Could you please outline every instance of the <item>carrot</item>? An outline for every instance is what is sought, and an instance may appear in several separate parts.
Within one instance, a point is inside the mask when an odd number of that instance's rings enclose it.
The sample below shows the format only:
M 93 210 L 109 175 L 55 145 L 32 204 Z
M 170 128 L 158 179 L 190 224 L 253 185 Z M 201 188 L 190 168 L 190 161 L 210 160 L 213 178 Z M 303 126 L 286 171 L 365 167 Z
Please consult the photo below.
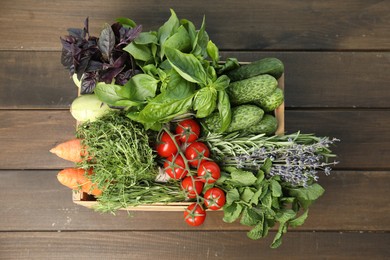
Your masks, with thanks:
M 77 190 L 81 188 L 81 191 L 95 196 L 98 196 L 102 194 L 102 190 L 99 189 L 96 184 L 91 182 L 91 180 L 87 177 L 86 172 L 84 169 L 76 168 L 66 168 L 58 173 L 57 178 L 58 180 L 61 184 L 74 190 Z M 92 170 L 91 170 L 87 173 L 88 175 L 93 174 Z
M 66 160 L 77 163 L 82 161 L 83 157 L 85 157 L 87 154 L 85 150 L 85 146 L 84 148 L 81 143 L 81 139 L 79 139 L 75 138 L 59 144 L 50 150 L 50 152 L 55 154 L 59 157 Z

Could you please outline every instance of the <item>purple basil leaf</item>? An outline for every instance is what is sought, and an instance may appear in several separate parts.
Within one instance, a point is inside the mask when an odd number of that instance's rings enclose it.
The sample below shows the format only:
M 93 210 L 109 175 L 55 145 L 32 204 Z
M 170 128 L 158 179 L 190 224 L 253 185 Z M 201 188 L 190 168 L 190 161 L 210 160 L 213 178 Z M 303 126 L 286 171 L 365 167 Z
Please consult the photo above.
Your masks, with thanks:
M 83 94 L 89 94 L 93 93 L 94 89 L 95 89 L 97 80 L 96 79 L 97 74 L 95 73 L 86 73 L 83 78 L 81 84 L 81 88 L 80 93 Z
M 107 61 L 109 61 L 111 57 L 111 52 L 113 49 L 115 45 L 115 36 L 111 26 L 107 25 L 106 24 L 104 28 L 101 32 L 98 42 L 98 46 L 102 54 L 104 59 Z
M 123 67 L 128 59 L 129 57 L 127 53 L 123 52 L 121 56 L 114 61 L 113 66 L 114 68 Z
M 66 68 L 70 69 L 70 68 L 73 64 L 73 56 L 71 52 L 65 49 L 62 49 L 61 60 L 62 66 L 63 64 Z
M 130 78 L 132 74 L 132 70 L 130 69 L 131 70 L 124 71 L 120 73 L 116 76 L 116 80 L 115 83 L 119 85 L 125 85 Z
M 109 68 L 103 71 L 101 71 L 100 76 L 100 81 L 102 81 L 108 84 L 110 84 L 115 77 L 124 69 L 124 65 L 123 67 L 115 68 Z
M 77 28 L 69 28 L 68 31 L 70 36 L 72 36 L 76 38 L 82 38 L 80 39 L 84 38 L 84 30 Z
M 83 38 L 85 38 L 85 36 L 89 34 L 89 17 L 86 17 L 85 21 L 84 22 L 84 36 Z
M 99 62 L 100 61 L 91 60 L 90 61 L 85 71 L 87 72 L 91 72 L 101 70 L 103 66 L 103 63 Z

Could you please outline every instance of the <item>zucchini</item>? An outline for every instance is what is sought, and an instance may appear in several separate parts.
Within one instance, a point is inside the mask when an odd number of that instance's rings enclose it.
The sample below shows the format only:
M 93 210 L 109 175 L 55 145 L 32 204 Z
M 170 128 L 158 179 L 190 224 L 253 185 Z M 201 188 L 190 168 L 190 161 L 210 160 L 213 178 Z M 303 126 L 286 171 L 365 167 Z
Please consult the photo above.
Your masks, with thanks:
M 234 82 L 229 85 L 226 90 L 229 96 L 230 102 L 234 105 L 239 105 L 253 102 L 264 98 L 271 94 L 277 88 L 278 84 L 277 80 L 272 76 L 265 74 L 266 75 L 261 75 L 246 79 Z
M 242 106 L 232 107 L 232 119 L 230 124 L 226 131 L 227 132 L 232 132 L 244 130 L 249 127 L 258 124 L 264 115 L 264 111 L 260 107 L 253 105 L 240 105 Z M 218 112 L 215 112 L 205 118 L 204 123 L 207 129 L 212 132 L 219 132 L 221 124 L 221 120 L 220 116 Z
M 276 131 L 278 126 L 278 122 L 275 116 L 269 114 L 265 114 L 259 123 L 249 127 L 245 130 L 246 133 L 251 134 L 262 134 L 271 135 L 275 134 Z
M 254 102 L 254 104 L 255 104 L 262 108 L 265 112 L 269 112 L 273 111 L 283 103 L 284 99 L 284 94 L 282 89 L 278 88 L 276 88 L 272 94 Z
M 228 72 L 227 71 L 227 75 L 232 81 L 237 81 L 249 78 L 259 75 L 268 74 L 278 79 L 284 73 L 284 67 L 283 62 L 276 58 L 270 57 L 268 58 L 264 58 L 249 64 L 242 65 L 239 67 Z

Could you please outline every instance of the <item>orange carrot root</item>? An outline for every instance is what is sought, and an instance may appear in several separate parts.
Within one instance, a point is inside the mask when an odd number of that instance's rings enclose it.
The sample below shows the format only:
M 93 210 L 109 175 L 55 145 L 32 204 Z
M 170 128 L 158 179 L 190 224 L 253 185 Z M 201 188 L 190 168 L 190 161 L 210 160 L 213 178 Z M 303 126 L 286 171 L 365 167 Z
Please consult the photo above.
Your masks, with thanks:
M 86 156 L 85 146 L 84 148 L 81 143 L 81 139 L 72 139 L 57 145 L 57 146 L 51 149 L 50 152 L 57 155 L 59 157 L 66 160 L 77 163 L 82 161 L 83 157 Z
M 100 196 L 102 193 L 102 189 L 101 191 L 98 187 L 97 189 L 97 184 L 91 182 L 91 180 L 86 176 L 86 172 L 84 169 L 74 168 L 66 168 L 58 173 L 57 178 L 60 183 L 65 186 L 74 190 L 78 190 L 80 187 L 83 192 L 96 196 Z M 88 174 L 93 174 L 92 171 L 88 171 Z

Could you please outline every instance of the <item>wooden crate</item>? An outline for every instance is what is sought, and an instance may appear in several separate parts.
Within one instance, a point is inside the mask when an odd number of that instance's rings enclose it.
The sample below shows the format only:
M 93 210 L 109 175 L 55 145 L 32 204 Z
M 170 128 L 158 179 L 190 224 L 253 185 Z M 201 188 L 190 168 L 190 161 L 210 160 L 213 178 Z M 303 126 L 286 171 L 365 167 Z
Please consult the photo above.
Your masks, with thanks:
M 183 211 L 188 205 L 193 202 L 172 202 L 170 203 L 159 203 L 144 205 L 134 206 L 120 209 L 122 210 L 133 211 Z M 76 191 L 73 191 L 73 195 L 72 198 L 74 203 L 90 208 L 97 204 L 96 200 L 95 200 L 94 196 L 84 193 Z M 278 135 L 283 135 L 285 130 L 285 126 L 284 113 L 285 103 L 283 102 L 275 111 L 275 116 L 278 122 L 278 127 L 275 133 Z M 284 81 L 284 73 L 278 80 L 278 87 L 284 91 L 285 86 Z

